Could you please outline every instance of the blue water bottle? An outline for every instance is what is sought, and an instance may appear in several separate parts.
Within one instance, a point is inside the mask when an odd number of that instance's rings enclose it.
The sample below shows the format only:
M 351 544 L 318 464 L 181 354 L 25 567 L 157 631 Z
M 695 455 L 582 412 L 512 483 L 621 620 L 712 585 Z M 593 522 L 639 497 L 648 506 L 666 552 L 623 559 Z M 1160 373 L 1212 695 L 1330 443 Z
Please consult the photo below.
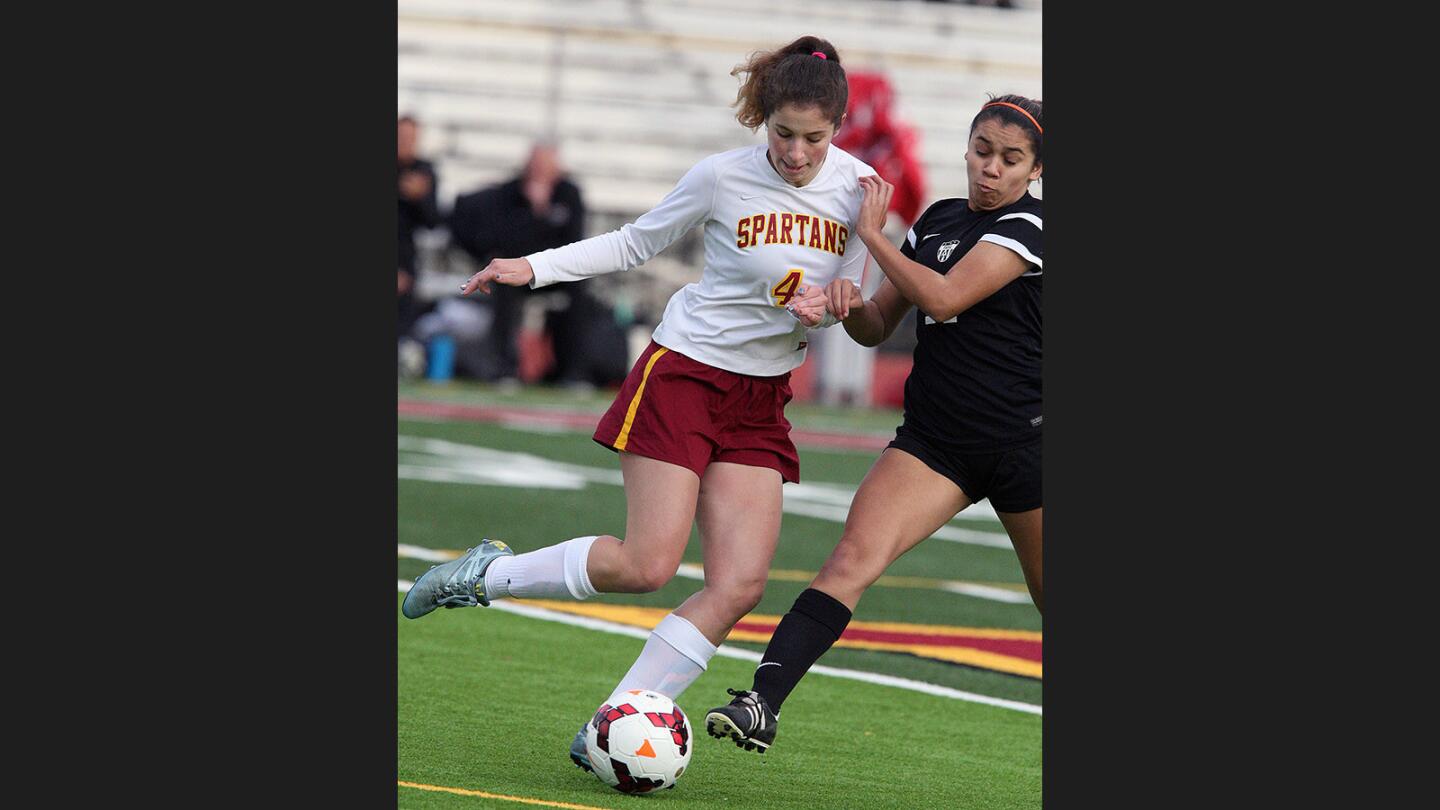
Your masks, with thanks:
M 453 374 L 455 347 L 454 340 L 449 335 L 437 334 L 428 342 L 428 360 L 426 376 L 429 380 L 440 382 L 451 380 Z

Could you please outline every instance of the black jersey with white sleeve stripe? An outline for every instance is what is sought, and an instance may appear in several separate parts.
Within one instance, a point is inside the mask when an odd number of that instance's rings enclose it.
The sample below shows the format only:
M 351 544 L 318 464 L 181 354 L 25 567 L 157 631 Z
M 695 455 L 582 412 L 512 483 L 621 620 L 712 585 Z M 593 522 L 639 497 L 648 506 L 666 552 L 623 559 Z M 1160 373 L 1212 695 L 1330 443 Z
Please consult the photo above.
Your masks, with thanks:
M 937 201 L 924 212 L 907 235 L 900 251 L 907 257 L 944 275 L 978 242 L 989 242 L 1014 251 L 1027 265 L 1025 273 L 955 317 L 941 323 L 917 311 L 917 343 L 912 371 L 905 384 L 905 424 L 955 449 L 976 452 L 996 452 L 1029 444 L 1041 438 L 1041 296 L 1043 269 L 1042 203 L 1028 192 L 1016 202 L 992 211 L 972 211 L 964 198 Z

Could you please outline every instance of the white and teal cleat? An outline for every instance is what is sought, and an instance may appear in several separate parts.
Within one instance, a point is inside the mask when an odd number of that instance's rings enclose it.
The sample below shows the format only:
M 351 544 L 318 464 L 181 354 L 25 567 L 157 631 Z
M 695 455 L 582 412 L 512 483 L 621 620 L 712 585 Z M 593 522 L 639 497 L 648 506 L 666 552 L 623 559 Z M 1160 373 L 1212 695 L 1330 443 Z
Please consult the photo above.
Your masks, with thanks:
M 413 619 L 426 615 L 438 607 L 451 608 L 491 604 L 484 594 L 484 572 L 492 560 L 502 556 L 513 556 L 514 552 L 504 542 L 485 539 L 477 546 L 455 560 L 432 567 L 417 579 L 402 601 L 402 612 L 405 617 Z
M 589 760 L 587 745 L 586 733 L 588 726 L 588 722 L 583 724 L 572 741 L 569 752 L 569 756 L 576 766 L 588 772 L 593 770 Z

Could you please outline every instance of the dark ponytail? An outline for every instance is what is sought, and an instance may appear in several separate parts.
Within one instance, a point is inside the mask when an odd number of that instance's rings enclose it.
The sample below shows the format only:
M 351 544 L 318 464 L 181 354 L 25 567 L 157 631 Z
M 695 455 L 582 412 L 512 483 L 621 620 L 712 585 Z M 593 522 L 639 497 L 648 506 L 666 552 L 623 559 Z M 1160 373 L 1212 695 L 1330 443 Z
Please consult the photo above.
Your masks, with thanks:
M 803 107 L 818 106 L 825 117 L 838 129 L 846 109 L 848 98 L 848 83 L 835 47 L 824 38 L 804 36 L 785 46 L 771 51 L 759 51 L 752 53 L 748 61 L 731 71 L 732 76 L 745 75 L 733 106 L 738 106 L 736 117 L 741 124 L 753 130 L 764 124 L 771 114 L 788 103 Z

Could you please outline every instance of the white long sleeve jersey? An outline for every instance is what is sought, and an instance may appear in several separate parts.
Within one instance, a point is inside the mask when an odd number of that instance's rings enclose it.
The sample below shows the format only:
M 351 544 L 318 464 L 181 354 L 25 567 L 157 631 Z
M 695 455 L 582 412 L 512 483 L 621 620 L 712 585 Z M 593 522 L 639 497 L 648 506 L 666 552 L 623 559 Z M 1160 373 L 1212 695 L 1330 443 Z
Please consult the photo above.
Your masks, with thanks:
M 768 162 L 764 143 L 709 156 L 692 168 L 655 208 L 618 230 L 527 256 L 534 270 L 533 288 L 631 269 L 650 259 L 694 226 L 703 223 L 705 258 L 700 281 L 684 286 L 672 296 L 653 335 L 656 343 L 718 368 L 749 375 L 768 376 L 786 373 L 802 364 L 806 353 L 806 328 L 783 308 L 801 285 L 825 285 L 838 277 L 848 278 L 859 287 L 869 252 L 853 230 L 863 197 L 857 178 L 876 173 L 872 168 L 832 144 L 816 177 L 802 188 L 785 183 Z

